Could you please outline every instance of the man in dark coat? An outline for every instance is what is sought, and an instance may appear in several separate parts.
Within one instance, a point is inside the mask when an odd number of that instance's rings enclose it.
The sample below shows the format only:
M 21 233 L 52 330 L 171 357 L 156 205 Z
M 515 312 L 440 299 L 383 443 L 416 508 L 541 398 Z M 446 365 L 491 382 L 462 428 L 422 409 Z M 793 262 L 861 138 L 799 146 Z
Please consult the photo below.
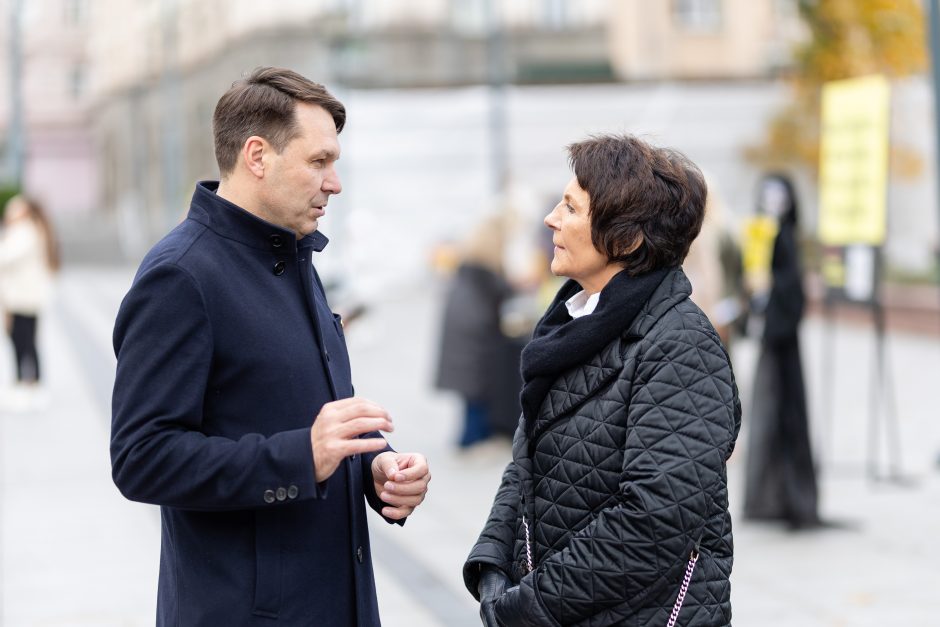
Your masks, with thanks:
M 162 533 L 157 624 L 163 626 L 315 625 L 320 626 L 379 625 L 364 500 L 390 522 L 402 522 L 424 498 L 430 475 L 423 455 L 394 453 L 379 432 L 393 430 L 386 410 L 354 395 L 341 320 L 329 307 L 312 259 L 328 242 L 317 228 L 330 196 L 342 190 L 335 168 L 346 109 L 321 86 L 289 70 L 261 67 L 222 96 L 213 117 L 215 144 L 222 181 L 198 183 L 187 218 L 148 253 L 118 314 L 113 338 L 118 364 L 114 391 L 111 454 L 114 481 L 126 498 L 161 505 Z

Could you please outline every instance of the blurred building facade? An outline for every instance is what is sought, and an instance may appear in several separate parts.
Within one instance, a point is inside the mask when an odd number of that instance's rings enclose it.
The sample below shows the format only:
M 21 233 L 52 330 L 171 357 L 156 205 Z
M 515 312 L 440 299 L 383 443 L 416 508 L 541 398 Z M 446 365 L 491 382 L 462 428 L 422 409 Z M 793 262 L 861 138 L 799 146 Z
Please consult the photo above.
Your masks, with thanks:
M 537 172 L 558 155 L 532 151 L 538 136 L 567 139 L 575 124 L 600 131 L 598 119 L 569 120 L 557 113 L 551 130 L 528 129 L 547 107 L 532 97 L 549 85 L 569 84 L 549 97 L 570 97 L 585 83 L 622 85 L 623 100 L 613 89 L 602 107 L 621 107 L 621 130 L 645 133 L 680 109 L 661 106 L 682 101 L 690 85 L 710 85 L 727 92 L 728 107 L 761 125 L 787 97 L 776 78 L 788 70 L 794 45 L 805 36 L 795 0 L 279 0 L 276 4 L 235 0 L 0 0 L 0 38 L 7 42 L 13 4 L 21 5 L 23 90 L 27 144 L 24 179 L 28 188 L 47 201 L 56 217 L 92 214 L 95 228 L 73 231 L 122 243 L 124 256 L 134 257 L 181 219 L 194 182 L 218 176 L 211 139 L 211 116 L 218 97 L 235 78 L 260 65 L 285 65 L 326 84 L 345 101 L 370 90 L 466 88 L 506 83 L 516 87 L 498 104 L 491 91 L 473 92 L 479 103 L 467 106 L 486 117 L 501 106 L 504 122 L 530 135 L 507 129 L 508 161 L 518 181 L 521 167 Z M 914 79 L 898 86 L 894 135 L 913 139 L 925 156 L 925 176 L 892 185 L 890 207 L 900 207 L 888 245 L 890 256 L 915 269 L 933 262 L 929 249 L 936 246 L 931 143 L 919 129 L 930 120 L 929 91 L 924 80 Z M 678 143 L 695 154 L 697 144 L 731 140 L 701 106 L 689 109 L 700 131 Z M 731 193 L 732 211 L 743 212 L 752 204 L 743 187 L 758 174 L 743 160 L 716 167 L 742 170 Z M 474 160 L 492 125 L 483 122 L 465 144 Z M 655 96 L 636 118 L 627 117 L 641 84 Z M 0 140 L 9 140 L 10 98 L 0 98 Z M 802 194 L 811 227 L 816 199 L 809 181 Z M 0 78 L 8 86 L 10 63 L 3 63 Z M 87 250 L 103 250 L 109 246 L 90 241 Z M 357 136 L 352 128 L 344 134 L 346 143 Z M 459 115 L 442 124 L 464 124 Z
M 178 220 L 187 195 L 195 180 L 217 176 L 210 138 L 213 104 L 232 79 L 259 65 L 289 66 L 340 91 L 345 88 L 450 87 L 501 81 L 512 84 L 653 80 L 679 78 L 765 78 L 785 62 L 796 17 L 795 0 L 680 0 L 654 3 L 630 0 L 280 0 L 275 11 L 267 4 L 244 0 L 99 0 L 93 4 L 88 54 L 95 69 L 92 86 L 95 96 L 94 132 L 98 140 L 102 205 L 115 216 L 124 242 L 133 247 L 143 246 Z
M 92 98 L 88 82 L 90 70 L 86 49 L 89 1 L 85 0 L 46 0 L 40 3 L 21 0 L 1 0 L 0 5 L 0 41 L 4 42 L 4 62 L 0 76 L 3 86 L 0 102 L 0 135 L 4 140 L 7 166 L 6 179 L 16 178 L 11 170 L 12 97 L 19 90 L 22 110 L 22 151 L 19 166 L 23 189 L 40 200 L 55 215 L 85 214 L 97 208 L 99 195 L 97 160 L 93 134 L 90 128 Z M 19 46 L 14 51 L 12 32 L 15 19 L 19 24 Z M 15 63 L 21 80 L 16 90 L 10 81 Z
M 797 2 L 790 0 L 672 0 L 668 2 L 651 2 L 643 0 L 622 0 L 610 4 L 610 51 L 611 61 L 618 77 L 624 80 L 701 79 L 734 78 L 748 79 L 771 77 L 791 65 L 793 47 L 807 36 L 798 14 Z

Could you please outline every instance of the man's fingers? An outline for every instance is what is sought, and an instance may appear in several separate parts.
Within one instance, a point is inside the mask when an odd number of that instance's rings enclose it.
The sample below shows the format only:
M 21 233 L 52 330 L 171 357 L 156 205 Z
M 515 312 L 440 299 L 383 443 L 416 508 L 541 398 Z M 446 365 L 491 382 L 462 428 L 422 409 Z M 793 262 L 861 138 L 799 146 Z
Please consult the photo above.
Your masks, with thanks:
M 397 479 L 397 481 L 404 482 L 411 482 L 419 480 L 429 474 L 429 468 L 426 461 L 423 457 L 419 457 L 413 461 L 411 465 L 400 469 L 399 474 L 404 477 Z
M 339 409 L 338 413 L 342 422 L 353 420 L 360 417 L 369 417 L 384 418 L 390 421 L 389 413 L 379 405 L 363 399 L 358 399 L 358 402 L 350 404 Z
M 382 438 L 359 438 L 345 441 L 344 446 L 345 452 L 343 457 L 355 454 L 363 454 L 382 450 L 387 447 L 387 442 Z
M 406 506 L 412 508 L 416 507 L 422 503 L 424 499 L 424 494 L 414 495 L 402 495 L 390 493 L 384 490 L 379 496 L 381 500 L 391 506 L 398 507 L 402 507 Z
M 328 416 L 333 419 L 341 422 L 345 422 L 360 417 L 378 417 L 390 419 L 387 411 L 377 404 L 369 400 L 357 397 L 349 398 L 331 402 L 326 404 L 320 412 L 321 416 Z
M 415 509 L 411 507 L 401 507 L 397 508 L 389 507 L 384 507 L 382 510 L 382 515 L 393 520 L 400 520 L 407 517 Z
M 390 420 L 383 418 L 370 418 L 360 417 L 343 423 L 339 428 L 339 432 L 343 438 L 355 438 L 361 435 L 377 431 L 391 432 L 395 429 Z
M 420 480 L 406 483 L 388 481 L 383 486 L 384 491 L 392 494 L 409 496 L 422 494 L 427 491 L 427 481 Z

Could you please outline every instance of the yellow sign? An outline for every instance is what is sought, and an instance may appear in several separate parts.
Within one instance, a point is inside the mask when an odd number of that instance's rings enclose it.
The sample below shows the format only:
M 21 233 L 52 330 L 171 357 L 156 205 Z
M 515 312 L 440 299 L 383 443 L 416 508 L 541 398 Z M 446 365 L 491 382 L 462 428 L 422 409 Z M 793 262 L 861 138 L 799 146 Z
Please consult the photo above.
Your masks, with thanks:
M 769 290 L 770 284 L 772 255 L 774 242 L 778 232 L 777 220 L 768 216 L 762 215 L 745 219 L 743 226 L 742 251 L 742 260 L 746 283 L 751 292 L 756 294 Z
M 853 244 L 881 245 L 884 241 L 886 230 L 886 200 L 888 165 L 890 87 L 883 75 L 829 82 L 822 89 L 822 134 L 820 150 L 819 203 L 819 239 L 824 245 L 841 246 Z

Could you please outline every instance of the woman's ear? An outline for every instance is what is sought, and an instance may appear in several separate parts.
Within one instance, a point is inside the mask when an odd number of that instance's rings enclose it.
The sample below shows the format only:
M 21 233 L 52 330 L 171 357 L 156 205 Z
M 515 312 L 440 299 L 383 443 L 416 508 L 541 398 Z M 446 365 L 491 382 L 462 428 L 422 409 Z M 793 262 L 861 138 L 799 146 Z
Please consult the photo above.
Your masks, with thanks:
M 637 235 L 633 243 L 626 247 L 621 251 L 620 250 L 618 256 L 623 256 L 631 254 L 637 250 L 644 242 L 644 237 L 641 231 Z

